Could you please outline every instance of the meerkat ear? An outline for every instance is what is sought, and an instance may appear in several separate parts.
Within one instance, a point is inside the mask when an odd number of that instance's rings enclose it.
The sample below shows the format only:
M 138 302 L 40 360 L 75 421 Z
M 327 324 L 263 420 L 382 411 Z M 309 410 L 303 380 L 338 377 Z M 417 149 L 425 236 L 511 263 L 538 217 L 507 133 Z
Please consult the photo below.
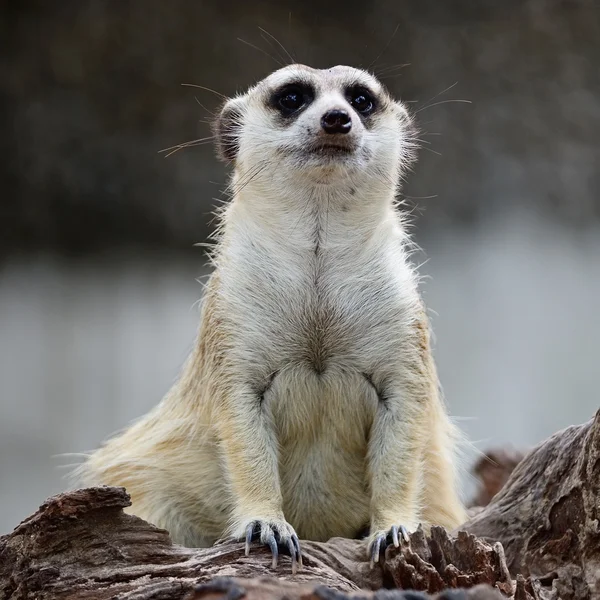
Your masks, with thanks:
M 402 160 L 404 168 L 410 168 L 416 160 L 417 156 L 417 151 L 419 147 L 418 140 L 420 131 L 414 117 L 406 105 L 401 102 L 395 102 L 397 115 L 403 131 L 403 144 L 404 150 Z
M 240 97 L 227 100 L 213 124 L 217 154 L 220 159 L 227 162 L 232 162 L 236 159 L 239 148 L 239 135 L 242 125 L 244 97 Z

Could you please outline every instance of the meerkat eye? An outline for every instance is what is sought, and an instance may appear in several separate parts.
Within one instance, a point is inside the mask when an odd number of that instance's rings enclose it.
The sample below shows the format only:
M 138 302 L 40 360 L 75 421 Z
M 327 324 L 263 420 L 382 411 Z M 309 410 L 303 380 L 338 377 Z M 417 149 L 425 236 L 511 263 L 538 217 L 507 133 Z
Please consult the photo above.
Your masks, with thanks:
M 296 110 L 302 106 L 304 102 L 301 92 L 294 90 L 288 90 L 284 95 L 280 97 L 279 102 L 281 107 L 287 110 Z
M 361 87 L 357 87 L 350 90 L 348 94 L 348 98 L 351 105 L 354 109 L 362 115 L 366 116 L 372 113 L 375 107 L 375 101 L 373 95 L 367 90 Z
M 291 85 L 287 85 L 277 92 L 275 95 L 273 105 L 285 115 L 291 115 L 312 101 L 313 95 L 312 90 L 304 86 L 293 84 Z

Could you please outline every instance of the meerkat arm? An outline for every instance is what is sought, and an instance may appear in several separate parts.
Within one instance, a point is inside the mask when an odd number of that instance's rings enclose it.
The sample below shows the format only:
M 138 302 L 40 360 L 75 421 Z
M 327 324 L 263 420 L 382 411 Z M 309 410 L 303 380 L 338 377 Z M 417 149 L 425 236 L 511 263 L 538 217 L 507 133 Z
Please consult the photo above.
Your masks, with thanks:
M 431 350 L 428 322 L 424 310 L 416 322 L 411 345 L 405 350 L 405 370 L 394 377 L 382 377 L 380 385 L 372 381 L 378 391 L 379 405 L 371 436 L 369 450 L 369 462 L 371 478 L 371 531 L 369 547 L 372 562 L 377 562 L 390 537 L 395 546 L 399 545 L 399 533 L 408 539 L 407 530 L 414 530 L 421 519 L 426 527 L 433 524 L 451 527 L 458 526 L 464 519 L 465 514 L 456 489 L 455 473 L 451 458 L 455 432 L 443 406 L 436 369 Z
M 271 518 L 279 518 L 283 516 L 282 507 L 282 497 L 279 480 L 278 469 L 277 442 L 263 409 L 260 396 L 253 390 L 241 388 L 231 396 L 235 396 L 229 404 L 220 432 L 230 479 L 236 501 L 234 508 L 234 519 L 238 521 L 252 515 Z
M 248 554 L 251 541 L 257 539 L 271 548 L 274 567 L 277 563 L 279 545 L 284 546 L 291 555 L 294 569 L 302 564 L 299 542 L 294 529 L 286 522 L 282 507 L 283 503 L 278 470 L 277 440 L 262 403 L 261 395 L 249 387 L 241 387 L 230 396 L 221 428 L 221 437 L 227 469 L 235 501 L 233 508 L 232 521 L 229 531 L 232 536 L 246 541 L 246 553 Z
M 420 398 L 406 385 L 396 383 L 385 387 L 379 394 L 380 402 L 370 438 L 368 455 L 371 480 L 371 531 L 369 547 L 373 562 L 378 562 L 381 545 L 385 546 L 385 540 L 388 535 L 392 536 L 394 544 L 399 545 L 398 533 L 407 538 L 407 531 L 416 529 L 420 510 L 419 503 L 421 487 L 422 456 L 426 432 L 426 402 L 424 398 Z

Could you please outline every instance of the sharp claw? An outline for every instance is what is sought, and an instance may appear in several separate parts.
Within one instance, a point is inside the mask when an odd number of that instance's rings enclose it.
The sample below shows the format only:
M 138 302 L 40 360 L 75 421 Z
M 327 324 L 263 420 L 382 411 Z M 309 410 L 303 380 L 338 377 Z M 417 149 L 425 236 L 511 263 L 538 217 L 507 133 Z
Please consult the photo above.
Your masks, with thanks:
M 393 525 L 391 529 L 392 536 L 392 540 L 395 547 L 399 547 L 398 526 Z
M 250 546 L 252 539 L 255 523 L 253 522 L 248 525 L 246 529 L 245 548 L 245 555 L 248 556 L 250 552 Z
M 406 543 L 409 543 L 410 541 L 409 533 L 408 532 L 406 528 L 402 525 L 399 526 L 403 538 Z
M 297 555 L 295 546 L 292 538 L 290 538 L 287 543 L 288 551 L 289 551 L 292 562 L 292 574 L 295 575 L 297 571 Z
M 251 522 L 246 526 L 244 539 L 245 543 L 245 555 L 248 556 L 250 552 L 252 542 L 260 540 L 261 543 L 268 546 L 272 555 L 272 569 L 277 568 L 279 560 L 279 546 L 287 546 L 292 562 L 292 573 L 296 574 L 303 566 L 302 556 L 299 539 L 295 533 L 288 536 L 283 537 L 278 525 L 269 525 L 269 523 L 255 520 Z
M 269 546 L 271 550 L 273 558 L 272 563 L 272 568 L 275 569 L 278 563 L 278 547 L 277 542 L 274 535 L 272 530 L 267 537 L 266 542 Z
M 298 567 L 299 571 L 302 568 L 303 564 L 302 558 L 302 554 L 299 540 L 296 534 L 292 534 L 292 540 L 294 544 L 296 552 Z
M 374 540 L 371 555 L 371 564 L 374 565 L 374 564 L 379 562 L 380 554 L 380 549 L 382 541 L 382 538 L 383 537 L 379 536 Z

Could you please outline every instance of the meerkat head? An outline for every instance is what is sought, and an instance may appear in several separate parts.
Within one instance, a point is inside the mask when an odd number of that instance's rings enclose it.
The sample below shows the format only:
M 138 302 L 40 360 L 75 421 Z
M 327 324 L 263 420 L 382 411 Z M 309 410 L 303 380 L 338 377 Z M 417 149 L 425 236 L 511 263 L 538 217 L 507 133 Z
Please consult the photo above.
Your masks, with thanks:
M 414 140 L 412 121 L 404 105 L 393 99 L 381 83 L 372 75 L 359 69 L 343 66 L 320 70 L 301 65 L 290 65 L 273 73 L 243 94 L 227 101 L 216 120 L 214 128 L 220 158 L 233 162 L 237 171 L 242 173 L 261 172 L 277 181 L 282 176 L 330 184 L 354 178 L 364 182 L 376 177 L 397 180 L 413 154 Z

